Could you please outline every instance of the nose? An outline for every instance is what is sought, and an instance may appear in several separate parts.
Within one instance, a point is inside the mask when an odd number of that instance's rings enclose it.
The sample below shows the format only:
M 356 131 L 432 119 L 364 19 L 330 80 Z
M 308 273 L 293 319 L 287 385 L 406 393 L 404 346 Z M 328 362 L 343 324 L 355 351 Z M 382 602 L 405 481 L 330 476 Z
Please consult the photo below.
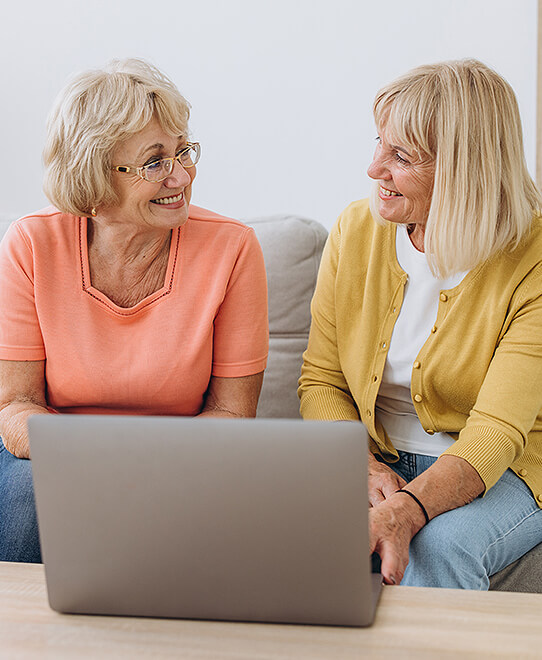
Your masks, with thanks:
M 171 172 L 163 182 L 166 187 L 176 188 L 188 185 L 191 182 L 195 175 L 195 166 L 188 169 L 184 168 L 177 160 L 173 160 L 173 168 Z
M 383 180 L 392 178 L 388 169 L 385 165 L 385 161 L 379 151 L 378 147 L 375 151 L 372 161 L 368 168 L 367 173 L 369 177 L 375 180 Z

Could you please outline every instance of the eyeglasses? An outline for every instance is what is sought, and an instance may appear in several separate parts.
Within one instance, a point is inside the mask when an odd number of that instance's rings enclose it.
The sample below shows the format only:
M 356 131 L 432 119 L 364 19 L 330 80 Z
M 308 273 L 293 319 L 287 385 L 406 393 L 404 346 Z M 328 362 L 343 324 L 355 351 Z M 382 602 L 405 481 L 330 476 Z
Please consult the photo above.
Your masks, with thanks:
M 111 169 L 123 173 L 134 173 L 141 178 L 150 182 L 160 182 L 167 178 L 173 170 L 175 161 L 179 162 L 183 168 L 187 169 L 193 167 L 199 160 L 201 152 L 200 144 L 196 142 L 189 142 L 173 157 L 157 159 L 147 164 L 140 167 L 130 166 L 115 166 Z

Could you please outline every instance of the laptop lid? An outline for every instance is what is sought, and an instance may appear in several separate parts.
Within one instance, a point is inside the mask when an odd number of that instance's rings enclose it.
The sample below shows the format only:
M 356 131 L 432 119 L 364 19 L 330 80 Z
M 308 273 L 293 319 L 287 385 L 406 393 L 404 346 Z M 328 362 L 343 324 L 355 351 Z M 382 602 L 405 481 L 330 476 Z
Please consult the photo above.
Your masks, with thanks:
M 29 432 L 39 529 L 50 606 L 59 612 L 359 626 L 371 624 L 376 603 L 368 549 L 367 436 L 362 423 L 264 419 L 223 419 L 78 415 L 40 415 L 29 418 Z

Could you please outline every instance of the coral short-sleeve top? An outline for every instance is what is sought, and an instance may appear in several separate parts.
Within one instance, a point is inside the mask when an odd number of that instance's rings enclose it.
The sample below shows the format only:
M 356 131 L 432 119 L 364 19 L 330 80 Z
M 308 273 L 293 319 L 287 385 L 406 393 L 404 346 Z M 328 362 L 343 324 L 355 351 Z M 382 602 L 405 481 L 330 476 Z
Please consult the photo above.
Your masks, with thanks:
M 46 393 L 48 405 L 64 413 L 196 415 L 201 411 L 211 376 L 238 377 L 259 373 L 265 368 L 268 348 L 267 295 L 263 256 L 253 230 L 239 222 L 191 205 L 188 222 L 172 231 L 169 259 L 164 286 L 131 308 L 119 307 L 91 285 L 87 247 L 87 218 L 65 214 L 51 207 L 12 223 L 0 246 L 0 359 L 23 361 L 45 360 Z

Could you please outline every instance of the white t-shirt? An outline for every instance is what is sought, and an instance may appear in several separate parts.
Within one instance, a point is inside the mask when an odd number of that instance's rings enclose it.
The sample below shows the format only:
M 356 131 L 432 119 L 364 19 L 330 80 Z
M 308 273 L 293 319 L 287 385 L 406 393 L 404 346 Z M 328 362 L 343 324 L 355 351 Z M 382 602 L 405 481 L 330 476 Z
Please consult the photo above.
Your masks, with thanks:
M 377 414 L 395 448 L 403 451 L 431 456 L 438 456 L 453 443 L 451 436 L 446 433 L 427 434 L 418 419 L 411 396 L 411 381 L 412 365 L 428 337 L 437 317 L 440 291 L 456 287 L 467 273 L 461 273 L 445 279 L 436 279 L 430 270 L 424 253 L 417 251 L 411 242 L 405 225 L 399 225 L 396 234 L 396 251 L 399 264 L 409 277 L 405 287 L 403 303 L 392 334 L 380 388 L 376 403 Z

